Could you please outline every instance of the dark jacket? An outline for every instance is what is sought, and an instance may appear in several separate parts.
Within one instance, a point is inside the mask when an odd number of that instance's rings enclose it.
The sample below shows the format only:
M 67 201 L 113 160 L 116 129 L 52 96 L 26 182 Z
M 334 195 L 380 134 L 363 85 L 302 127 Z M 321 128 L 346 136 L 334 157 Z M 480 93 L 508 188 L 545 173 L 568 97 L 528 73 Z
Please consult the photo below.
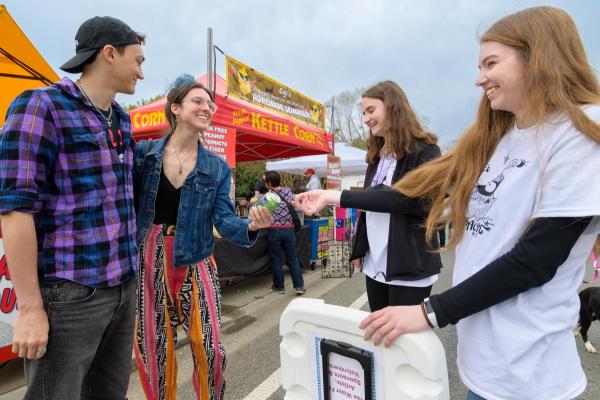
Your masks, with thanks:
M 388 238 L 387 263 L 385 281 L 398 280 L 416 281 L 439 273 L 442 266 L 439 254 L 431 252 L 431 248 L 437 249 L 439 245 L 435 234 L 429 247 L 426 243 L 424 223 L 428 214 L 428 205 L 420 199 L 411 199 L 384 185 L 370 186 L 377 169 L 377 164 L 369 164 L 365 175 L 364 191 L 356 192 L 346 190 L 341 193 L 341 206 L 347 208 L 355 208 L 368 211 L 390 213 L 390 221 Z M 439 157 L 441 153 L 438 145 L 423 144 L 420 151 L 409 154 L 398 160 L 392 179 L 392 183 L 397 182 L 407 173 L 427 161 Z M 351 260 L 364 257 L 369 248 L 365 213 L 361 213 L 353 241 Z

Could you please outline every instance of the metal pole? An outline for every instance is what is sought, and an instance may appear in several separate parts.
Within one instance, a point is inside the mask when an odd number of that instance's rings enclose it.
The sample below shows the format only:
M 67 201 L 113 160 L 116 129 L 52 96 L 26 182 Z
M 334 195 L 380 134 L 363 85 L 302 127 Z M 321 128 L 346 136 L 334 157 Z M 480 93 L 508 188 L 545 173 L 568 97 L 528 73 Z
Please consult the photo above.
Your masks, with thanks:
M 335 123 L 334 118 L 335 114 L 335 97 L 332 98 L 331 108 L 330 127 L 330 131 L 333 133 L 334 137 L 334 142 L 335 140 Z
M 213 32 L 211 26 L 207 30 L 207 63 L 208 89 L 212 92 L 213 88 L 213 84 L 214 74 L 213 67 L 214 63 L 213 56 Z

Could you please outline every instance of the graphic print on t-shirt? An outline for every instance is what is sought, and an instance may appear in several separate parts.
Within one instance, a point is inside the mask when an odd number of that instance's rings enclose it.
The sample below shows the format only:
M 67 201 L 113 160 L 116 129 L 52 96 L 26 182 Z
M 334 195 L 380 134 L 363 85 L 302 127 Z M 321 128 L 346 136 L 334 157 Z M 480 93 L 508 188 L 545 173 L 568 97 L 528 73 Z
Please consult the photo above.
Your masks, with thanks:
M 494 225 L 493 218 L 486 216 L 498 198 L 495 195 L 495 193 L 505 179 L 504 173 L 508 170 L 514 168 L 520 168 L 528 164 L 527 160 L 522 159 L 512 159 L 507 163 L 499 174 L 485 184 L 477 183 L 472 192 L 468 207 L 467 218 L 465 227 L 466 231 L 470 231 L 473 236 L 477 236 L 491 230 Z M 484 170 L 487 172 L 491 170 L 489 163 Z

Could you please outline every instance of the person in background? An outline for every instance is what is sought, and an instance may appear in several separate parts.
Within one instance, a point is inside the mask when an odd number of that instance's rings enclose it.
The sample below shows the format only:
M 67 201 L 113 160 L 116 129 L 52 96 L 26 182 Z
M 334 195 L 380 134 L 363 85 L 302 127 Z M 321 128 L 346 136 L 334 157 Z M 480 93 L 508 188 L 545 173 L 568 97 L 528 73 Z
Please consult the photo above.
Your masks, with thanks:
M 265 181 L 265 173 L 263 173 L 260 179 L 257 180 L 255 184 L 254 193 L 255 196 L 259 197 L 264 194 L 268 191 Z
M 252 205 L 256 203 L 260 198 L 260 197 L 268 192 L 267 185 L 266 187 L 265 180 L 265 173 L 263 173 L 260 179 L 257 180 L 255 184 L 253 196 L 249 199 L 249 204 Z
M 315 190 L 321 189 L 321 184 L 320 179 L 313 168 L 309 168 L 305 170 L 304 174 L 308 179 L 306 187 L 306 191 Z M 307 218 L 318 219 L 321 215 L 317 212 L 309 214 L 303 212 Z
M 452 221 L 453 232 L 447 247 L 455 249 L 453 288 L 430 297 L 419 306 L 391 307 L 373 313 L 359 325 L 365 330 L 365 339 L 389 345 L 401 334 L 457 324 L 458 340 L 457 362 L 461 379 L 469 390 L 468 399 L 575 399 L 585 390 L 586 380 L 572 331 L 578 319 L 580 305 L 578 290 L 584 277 L 586 261 L 600 231 L 600 88 L 596 72 L 590 63 L 574 22 L 565 11 L 551 7 L 533 7 L 507 16 L 494 23 L 480 38 L 478 75 L 475 82 L 483 91 L 475 121 L 444 156 L 412 172 L 396 184 L 398 207 L 421 197 L 429 198 L 433 205 L 426 224 L 428 237 L 433 237 L 440 226 Z
M 314 190 L 321 189 L 321 184 L 319 176 L 316 174 L 314 169 L 313 168 L 309 168 L 305 170 L 304 175 L 308 178 L 308 182 L 306 186 L 306 190 L 309 191 Z
M 271 257 L 271 266 L 273 278 L 272 290 L 281 294 L 285 294 L 284 278 L 283 271 L 284 259 L 290 271 L 291 276 L 295 293 L 298 295 L 304 295 L 305 291 L 302 273 L 296 252 L 296 237 L 293 219 L 289 209 L 294 198 L 291 190 L 281 186 L 281 178 L 279 173 L 275 171 L 266 171 L 265 178 L 266 185 L 269 190 L 274 192 L 280 197 L 281 201 L 277 208 L 273 212 L 273 219 L 268 234 L 269 249 Z
M 134 147 L 130 118 L 114 99 L 117 93 L 133 94 L 137 81 L 144 78 L 142 71 L 144 36 L 134 31 L 122 21 L 111 17 L 95 17 L 83 22 L 76 34 L 76 54 L 60 68 L 67 72 L 82 75 L 74 82 L 66 77 L 51 86 L 24 92 L 11 103 L 0 139 L 0 208 L 3 240 L 7 263 L 18 299 L 18 309 L 13 333 L 12 350 L 24 359 L 27 388 L 24 399 L 76 399 L 89 398 L 124 399 L 128 390 L 134 322 L 137 258 L 133 184 L 133 165 Z
M 306 186 L 302 183 L 302 179 L 297 177 L 295 178 L 294 178 L 291 189 L 293 194 L 298 194 L 302 193 L 306 191 Z
M 235 218 L 233 205 L 229 197 L 231 181 L 231 170 L 222 158 L 204 148 L 198 135 L 209 127 L 217 107 L 210 91 L 187 74 L 176 80 L 167 95 L 165 114 L 172 132 L 157 140 L 138 142 L 135 160 L 136 164 L 137 240 L 140 251 L 140 269 L 134 350 L 140 382 L 148 399 L 174 399 L 177 393 L 177 366 L 175 348 L 178 327 L 182 326 L 188 336 L 194 363 L 192 381 L 198 400 L 223 400 L 225 386 L 224 373 L 226 361 L 220 338 L 221 298 L 216 265 L 212 255 L 215 242 L 212 232 L 214 226 L 222 237 L 243 246 L 251 246 L 258 237 L 257 230 L 271 225 L 271 216 L 266 208 L 256 207 L 250 210 L 248 219 Z
M 370 129 L 367 145 L 367 169 L 363 191 L 332 191 L 318 190 L 296 195 L 297 208 L 309 214 L 319 210 L 329 203 L 362 210 L 357 225 L 350 258 L 356 271 L 361 265 L 366 278 L 366 287 L 370 310 L 375 311 L 390 306 L 419 304 L 430 295 L 432 286 L 437 280 L 442 265 L 439 254 L 431 250 L 438 248 L 437 237 L 429 246 L 426 242 L 424 224 L 428 213 L 428 202 L 419 200 L 407 205 L 395 202 L 396 194 L 389 188 L 406 174 L 440 155 L 436 136 L 429 132 L 421 125 L 404 92 L 397 84 L 391 81 L 383 81 L 366 90 L 361 97 L 364 122 Z M 307 206 L 319 203 L 317 209 Z
M 296 177 L 293 181 L 291 190 L 294 195 L 302 193 L 306 191 L 306 188 L 303 183 L 301 178 L 300 177 Z M 304 224 L 304 214 L 301 210 L 296 210 L 296 212 L 302 224 Z

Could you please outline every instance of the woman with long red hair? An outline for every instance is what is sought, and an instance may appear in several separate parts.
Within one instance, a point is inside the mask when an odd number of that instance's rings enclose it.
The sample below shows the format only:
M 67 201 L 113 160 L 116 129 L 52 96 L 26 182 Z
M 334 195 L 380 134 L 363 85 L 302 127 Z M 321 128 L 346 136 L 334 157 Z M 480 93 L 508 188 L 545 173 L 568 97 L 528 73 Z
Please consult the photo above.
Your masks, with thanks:
M 596 74 L 588 60 L 574 21 L 564 11 L 550 7 L 535 7 L 499 19 L 480 38 L 479 75 L 474 83 L 484 91 L 475 120 L 449 152 L 415 170 L 394 185 L 398 204 L 408 204 L 416 198 L 430 199 L 431 209 L 425 226 L 430 239 L 442 225 L 450 223 L 455 227 L 447 247 L 456 249 L 453 288 L 428 298 L 419 306 L 395 306 L 374 312 L 361 323 L 366 339 L 389 346 L 400 334 L 457 324 L 458 344 L 457 360 L 461 378 L 470 391 L 467 399 L 572 399 L 584 392 L 586 381 L 572 333 L 579 311 L 578 289 L 584 276 L 584 266 L 599 232 L 600 200 L 600 88 Z M 335 200 L 331 195 L 309 196 L 301 198 L 306 212 Z

